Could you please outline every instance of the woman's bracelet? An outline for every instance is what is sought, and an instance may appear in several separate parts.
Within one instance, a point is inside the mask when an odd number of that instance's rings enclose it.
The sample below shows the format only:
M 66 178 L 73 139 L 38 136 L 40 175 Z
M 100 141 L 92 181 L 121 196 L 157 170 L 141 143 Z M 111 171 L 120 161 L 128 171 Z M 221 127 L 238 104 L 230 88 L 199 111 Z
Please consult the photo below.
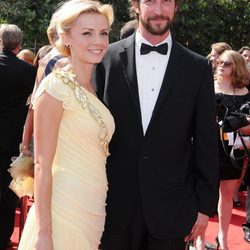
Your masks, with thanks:
M 28 146 L 21 143 L 20 142 L 19 149 L 19 150 L 21 153 L 25 150 L 30 150 L 30 145 L 28 145 Z

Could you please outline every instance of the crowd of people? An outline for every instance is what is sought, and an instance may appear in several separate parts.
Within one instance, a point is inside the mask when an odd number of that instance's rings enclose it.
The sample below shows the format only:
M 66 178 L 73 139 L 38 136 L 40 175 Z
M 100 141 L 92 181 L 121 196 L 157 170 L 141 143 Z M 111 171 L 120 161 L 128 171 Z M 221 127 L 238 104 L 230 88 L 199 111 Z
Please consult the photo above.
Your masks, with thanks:
M 248 157 L 244 147 L 242 149 L 237 143 L 237 138 L 241 137 L 244 142 L 250 137 L 243 139 L 242 134 L 249 134 L 249 121 L 244 116 L 244 122 L 240 120 L 240 118 L 232 115 L 232 112 L 240 111 L 241 106 L 249 102 L 250 98 L 249 91 L 247 87 L 249 84 L 249 73 L 247 67 L 247 63 L 243 56 L 239 52 L 235 51 L 226 43 L 217 43 L 212 45 L 212 50 L 210 56 L 214 69 L 215 93 L 217 108 L 217 119 L 219 139 L 219 195 L 217 212 L 218 212 L 219 225 L 218 236 L 215 238 L 218 249 L 229 249 L 227 241 L 227 236 L 231 218 L 234 198 L 235 193 L 238 189 L 239 184 L 246 169 L 248 164 Z M 205 235 L 203 235 L 197 240 L 198 249 L 205 249 Z M 249 243 L 249 237 L 245 238 Z
M 20 50 L 23 38 L 22 31 L 16 25 L 10 24 L 2 24 L 0 27 L 0 46 L 1 50 L 0 55 L 0 87 L 1 91 L 0 106 L 0 159 L 0 237 L 0 249 L 2 250 L 7 247 L 14 228 L 15 213 L 18 197 L 8 188 L 11 181 L 11 177 L 7 170 L 10 168 L 11 158 L 19 154 L 19 144 L 22 140 L 23 127 L 28 108 L 26 104 L 28 98 L 32 91 L 36 74 L 36 70 L 34 66 L 17 58 L 17 55 Z
M 179 0 L 165 1 L 130 0 L 133 19 L 122 27 L 119 41 L 109 44 L 109 33 L 114 19 L 113 6 L 93 0 L 69 0 L 59 5 L 53 15 L 47 30 L 49 45 L 42 46 L 37 53 L 27 49 L 21 50 L 23 36 L 20 28 L 12 24 L 0 24 L 0 134 L 0 250 L 5 250 L 10 244 L 10 239 L 14 229 L 15 211 L 20 198 L 8 187 L 12 179 L 9 170 L 12 157 L 21 154 L 34 157 L 34 193 L 34 202 L 30 209 L 19 244 L 18 250 L 98 250 L 162 250 L 209 249 L 205 237 L 209 218 L 218 212 L 219 228 L 215 243 L 217 249 L 228 250 L 228 234 L 233 206 L 242 206 L 238 194 L 241 184 L 248 189 L 246 208 L 246 222 L 243 226 L 246 242 L 250 243 L 250 174 L 248 170 L 250 123 L 250 108 L 246 108 L 250 101 L 249 87 L 250 75 L 250 48 L 245 46 L 238 50 L 223 42 L 211 44 L 211 51 L 206 57 L 193 52 L 176 41 L 170 31 L 180 4 Z

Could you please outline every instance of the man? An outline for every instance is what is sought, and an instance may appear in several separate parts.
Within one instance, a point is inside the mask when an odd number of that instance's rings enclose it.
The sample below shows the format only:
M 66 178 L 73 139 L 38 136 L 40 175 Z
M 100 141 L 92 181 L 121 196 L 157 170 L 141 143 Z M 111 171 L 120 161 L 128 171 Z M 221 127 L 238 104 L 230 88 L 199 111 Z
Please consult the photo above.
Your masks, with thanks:
M 244 234 L 244 240 L 248 243 L 250 244 L 250 170 L 249 161 L 248 163 L 248 167 L 246 171 L 245 182 L 246 187 L 247 185 L 247 189 L 246 208 L 246 223 L 242 225 Z M 250 47 L 246 46 L 243 46 L 239 51 L 239 52 L 244 58 L 248 67 L 250 74 Z M 248 130 L 244 131 L 242 131 L 249 135 L 250 133 L 249 127 Z M 243 177 L 242 178 L 239 183 L 240 185 L 241 183 L 241 182 L 244 177 L 245 172 L 241 177 Z M 248 144 L 247 145 L 249 149 L 250 147 L 250 145 Z M 237 190 L 236 189 L 238 195 L 238 188 Z M 248 84 L 248 88 L 249 90 L 249 86 Z
M 16 56 L 20 49 L 23 37 L 22 32 L 16 25 L 8 24 L 2 24 L 0 27 L 0 89 L 0 250 L 7 248 L 14 228 L 15 211 L 18 198 L 8 187 L 11 180 L 11 177 L 7 170 L 10 166 L 12 156 L 18 156 L 19 152 L 19 144 L 22 138 L 22 132 L 27 110 L 27 100 L 32 91 L 35 79 L 36 71 L 34 66 L 17 58 Z
M 107 162 L 107 172 L 109 184 L 106 224 L 101 246 L 103 250 L 180 250 L 185 248 L 186 241 L 193 239 L 205 231 L 209 216 L 213 215 L 216 203 L 218 166 L 218 152 L 215 128 L 215 105 L 213 85 L 212 67 L 206 59 L 188 50 L 172 39 L 170 31 L 178 6 L 179 1 L 151 0 L 132 0 L 131 3 L 139 22 L 139 26 L 136 34 L 110 45 L 110 48 L 103 61 L 96 69 L 95 79 L 98 96 L 103 99 L 114 117 L 116 125 L 116 130 L 110 145 L 110 156 Z M 148 45 L 160 47 L 153 47 L 151 53 Z

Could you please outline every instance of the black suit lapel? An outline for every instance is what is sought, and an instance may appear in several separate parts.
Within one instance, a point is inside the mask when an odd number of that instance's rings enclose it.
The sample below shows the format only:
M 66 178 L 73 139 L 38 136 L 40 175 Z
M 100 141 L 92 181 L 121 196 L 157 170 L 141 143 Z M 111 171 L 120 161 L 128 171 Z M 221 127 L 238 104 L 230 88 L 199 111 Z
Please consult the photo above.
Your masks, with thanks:
M 175 81 L 178 76 L 181 72 L 181 68 L 183 67 L 183 60 L 181 60 L 181 47 L 174 40 L 173 43 L 169 60 L 167 68 L 165 73 L 160 91 L 155 106 L 151 119 L 151 122 L 158 111 L 163 101 L 167 96 L 170 92 L 175 83 Z
M 138 91 L 137 76 L 135 62 L 135 36 L 133 35 L 131 36 L 125 40 L 124 47 L 124 51 L 120 53 L 121 60 L 123 65 L 125 77 L 129 88 L 132 99 L 133 102 L 137 113 L 141 121 L 141 115 L 139 97 Z

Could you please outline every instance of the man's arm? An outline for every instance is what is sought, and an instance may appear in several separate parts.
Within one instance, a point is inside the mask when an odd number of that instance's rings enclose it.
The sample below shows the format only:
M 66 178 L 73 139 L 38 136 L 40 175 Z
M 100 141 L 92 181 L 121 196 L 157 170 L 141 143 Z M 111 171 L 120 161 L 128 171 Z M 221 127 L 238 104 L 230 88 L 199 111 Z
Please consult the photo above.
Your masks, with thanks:
M 214 83 L 213 79 L 212 68 L 210 64 L 208 64 L 204 73 L 203 81 L 201 83 L 199 94 L 197 101 L 195 118 L 194 147 L 195 166 L 194 168 L 196 180 L 196 184 L 195 186 L 198 203 L 198 208 L 200 213 L 210 216 L 213 216 L 215 209 L 217 200 L 218 186 L 218 143 L 216 125 L 216 106 L 214 90 Z
M 218 187 L 218 151 L 216 125 L 216 113 L 214 89 L 213 77 L 211 65 L 207 65 L 206 71 L 204 75 L 196 105 L 195 125 L 194 142 L 194 149 L 195 165 L 194 170 L 196 183 L 195 187 L 198 204 L 198 211 L 197 219 L 189 235 L 185 237 L 185 241 L 195 239 L 200 235 L 204 233 L 208 224 L 209 216 L 213 216 L 216 206 Z

